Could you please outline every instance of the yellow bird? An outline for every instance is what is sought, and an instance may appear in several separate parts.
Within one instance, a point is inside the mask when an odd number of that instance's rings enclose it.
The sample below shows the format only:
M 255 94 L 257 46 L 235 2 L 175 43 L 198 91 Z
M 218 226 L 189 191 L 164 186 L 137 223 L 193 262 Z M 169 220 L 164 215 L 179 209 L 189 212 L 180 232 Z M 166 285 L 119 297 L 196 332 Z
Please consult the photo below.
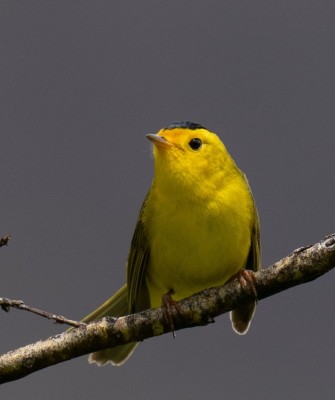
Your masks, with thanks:
M 171 294 L 174 300 L 180 300 L 206 288 L 222 285 L 235 275 L 245 269 L 255 271 L 260 269 L 260 246 L 259 219 L 251 191 L 244 173 L 240 171 L 217 135 L 200 125 L 189 121 L 182 121 L 173 123 L 155 134 L 148 134 L 147 138 L 153 143 L 153 151 L 155 163 L 155 172 L 152 185 L 143 203 L 132 240 L 127 263 L 127 283 L 112 297 L 82 321 L 87 322 L 107 316 L 121 316 L 160 306 L 164 295 Z M 115 365 L 124 364 L 138 343 L 131 343 L 91 354 L 88 361 L 103 365 L 109 362 Z M 246 333 L 255 310 L 256 301 L 232 311 L 231 318 L 233 329 L 240 334 Z

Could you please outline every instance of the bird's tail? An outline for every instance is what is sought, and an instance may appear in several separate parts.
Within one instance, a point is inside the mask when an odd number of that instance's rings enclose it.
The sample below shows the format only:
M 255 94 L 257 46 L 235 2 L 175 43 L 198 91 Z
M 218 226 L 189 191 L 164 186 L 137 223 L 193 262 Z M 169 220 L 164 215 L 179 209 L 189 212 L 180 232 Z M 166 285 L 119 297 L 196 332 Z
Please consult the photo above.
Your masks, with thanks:
M 242 305 L 234 310 L 230 313 L 230 317 L 232 324 L 233 330 L 237 333 L 241 335 L 242 335 L 246 334 L 249 329 L 251 322 L 252 319 L 254 315 L 256 307 L 256 301 L 254 301 L 249 303 Z
M 109 299 L 94 311 L 85 317 L 82 321 L 86 323 L 89 322 L 100 319 L 107 316 L 117 317 L 126 315 L 128 313 L 127 290 L 127 285 L 125 285 L 120 289 Z M 89 363 L 96 363 L 99 367 L 111 362 L 112 365 L 122 365 L 130 356 L 138 343 L 131 343 L 123 345 L 103 350 L 90 354 L 89 359 Z

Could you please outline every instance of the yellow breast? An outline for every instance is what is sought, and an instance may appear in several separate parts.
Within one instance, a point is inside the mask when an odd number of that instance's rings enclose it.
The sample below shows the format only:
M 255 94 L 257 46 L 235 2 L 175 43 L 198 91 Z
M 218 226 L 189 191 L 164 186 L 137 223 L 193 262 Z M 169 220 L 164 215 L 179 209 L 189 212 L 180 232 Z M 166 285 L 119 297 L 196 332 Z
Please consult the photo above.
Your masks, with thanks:
M 151 306 L 160 306 L 162 295 L 173 289 L 175 299 L 178 300 L 206 288 L 223 284 L 233 275 L 244 268 L 249 251 L 251 239 L 252 213 L 253 202 L 246 182 L 241 175 L 230 184 L 223 187 L 221 191 L 214 192 L 211 199 L 199 199 L 184 193 L 175 194 L 173 199 L 161 195 L 159 190 L 154 185 L 148 200 L 148 207 L 151 211 L 151 215 L 147 218 L 148 234 L 150 245 L 150 261 L 147 267 L 146 276 L 151 302 Z

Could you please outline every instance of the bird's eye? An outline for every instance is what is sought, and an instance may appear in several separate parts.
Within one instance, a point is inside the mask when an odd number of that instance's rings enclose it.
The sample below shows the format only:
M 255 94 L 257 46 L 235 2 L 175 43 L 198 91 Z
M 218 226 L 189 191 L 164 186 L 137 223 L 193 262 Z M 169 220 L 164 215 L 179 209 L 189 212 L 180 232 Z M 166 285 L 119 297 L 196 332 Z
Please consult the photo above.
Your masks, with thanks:
M 189 145 L 192 150 L 199 150 L 202 146 L 202 140 L 198 138 L 194 138 L 190 140 Z

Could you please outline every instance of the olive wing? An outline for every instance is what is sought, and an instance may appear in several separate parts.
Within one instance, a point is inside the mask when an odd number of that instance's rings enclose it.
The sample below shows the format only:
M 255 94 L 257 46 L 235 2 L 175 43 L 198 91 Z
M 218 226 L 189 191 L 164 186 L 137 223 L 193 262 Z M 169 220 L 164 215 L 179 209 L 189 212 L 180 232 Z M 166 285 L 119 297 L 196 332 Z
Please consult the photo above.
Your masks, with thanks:
M 145 199 L 141 208 L 133 236 L 127 262 L 127 275 L 128 297 L 128 301 L 129 313 L 134 313 L 150 308 L 150 299 L 145 277 L 146 270 L 149 260 L 149 255 L 150 251 L 147 231 L 143 217 L 149 193 Z

